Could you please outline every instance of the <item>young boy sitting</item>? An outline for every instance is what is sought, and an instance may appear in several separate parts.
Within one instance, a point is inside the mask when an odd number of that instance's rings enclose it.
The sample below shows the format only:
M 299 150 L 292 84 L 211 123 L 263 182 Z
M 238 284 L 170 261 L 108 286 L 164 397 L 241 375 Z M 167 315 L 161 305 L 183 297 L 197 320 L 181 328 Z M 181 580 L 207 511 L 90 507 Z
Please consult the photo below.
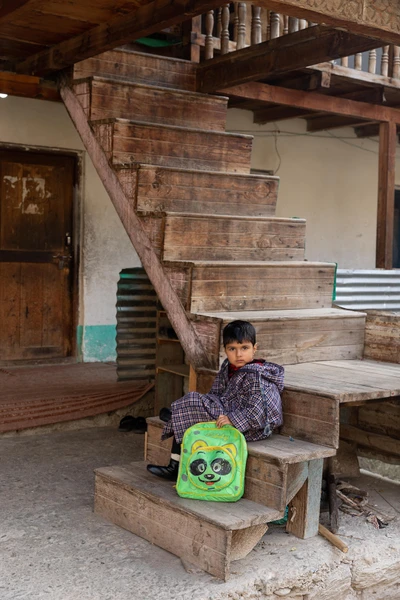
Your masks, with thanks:
M 227 324 L 223 331 L 223 343 L 227 357 L 216 377 L 209 393 L 205 394 L 191 392 L 172 403 L 170 418 L 164 427 L 162 440 L 174 435 L 170 463 L 166 466 L 148 465 L 147 468 L 151 473 L 172 481 L 176 481 L 179 468 L 180 446 L 185 430 L 191 426 L 200 422 L 215 421 L 217 426 L 232 425 L 245 435 L 246 441 L 256 441 L 269 437 L 274 429 L 282 425 L 282 410 L 280 393 L 283 389 L 284 370 L 282 366 L 259 359 L 254 359 L 256 348 L 256 333 L 252 324 L 246 321 L 237 320 Z

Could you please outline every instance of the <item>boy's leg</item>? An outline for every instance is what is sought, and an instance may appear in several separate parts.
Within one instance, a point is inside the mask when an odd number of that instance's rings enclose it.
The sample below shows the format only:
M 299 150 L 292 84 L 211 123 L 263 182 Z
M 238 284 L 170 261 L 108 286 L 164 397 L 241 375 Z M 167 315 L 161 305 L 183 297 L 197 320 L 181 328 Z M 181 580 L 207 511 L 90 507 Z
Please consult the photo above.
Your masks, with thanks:
M 178 476 L 180 456 L 181 452 L 181 444 L 176 441 L 174 436 L 171 451 L 171 456 L 169 464 L 165 466 L 152 465 L 152 464 L 147 465 L 147 470 L 153 474 L 162 478 L 172 481 L 176 481 Z

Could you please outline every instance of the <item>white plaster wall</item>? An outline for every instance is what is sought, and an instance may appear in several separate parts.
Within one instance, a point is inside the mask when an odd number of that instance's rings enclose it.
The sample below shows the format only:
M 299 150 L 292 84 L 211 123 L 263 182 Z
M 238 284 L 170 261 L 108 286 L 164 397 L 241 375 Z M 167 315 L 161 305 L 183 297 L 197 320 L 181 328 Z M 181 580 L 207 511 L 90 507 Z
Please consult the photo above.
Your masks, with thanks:
M 276 215 L 284 217 L 301 217 L 307 219 L 306 256 L 307 260 L 337 262 L 340 268 L 375 268 L 378 157 L 378 140 L 356 139 L 353 128 L 344 128 L 312 134 L 307 133 L 305 120 L 298 119 L 263 125 L 253 124 L 253 113 L 232 108 L 228 113 L 227 130 L 254 134 L 252 168 L 277 171 L 280 181 Z M 397 156 L 396 181 L 400 186 L 400 171 L 399 167 L 400 153 L 398 149 Z
M 115 313 L 116 295 L 118 276 L 121 269 L 140 265 L 139 259 L 93 166 L 85 151 L 84 156 L 84 177 L 81 212 L 82 224 L 82 237 L 80 306 L 79 325 L 114 325 L 116 321 Z M 83 151 L 84 147 L 63 105 L 59 103 L 13 97 L 0 100 L 0 142 L 31 145 L 46 148 L 56 147 L 62 149 Z

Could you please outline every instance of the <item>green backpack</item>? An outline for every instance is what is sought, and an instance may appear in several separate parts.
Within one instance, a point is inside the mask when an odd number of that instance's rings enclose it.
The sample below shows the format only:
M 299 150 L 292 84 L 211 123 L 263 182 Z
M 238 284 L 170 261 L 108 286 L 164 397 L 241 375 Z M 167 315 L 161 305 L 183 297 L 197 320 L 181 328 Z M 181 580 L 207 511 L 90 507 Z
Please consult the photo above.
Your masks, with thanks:
M 234 502 L 240 499 L 244 492 L 244 483 L 247 454 L 247 445 L 244 436 L 235 427 L 228 425 L 217 429 L 215 422 L 197 423 L 186 430 L 183 438 L 180 465 L 176 488 L 179 496 L 193 499 L 226 502 Z

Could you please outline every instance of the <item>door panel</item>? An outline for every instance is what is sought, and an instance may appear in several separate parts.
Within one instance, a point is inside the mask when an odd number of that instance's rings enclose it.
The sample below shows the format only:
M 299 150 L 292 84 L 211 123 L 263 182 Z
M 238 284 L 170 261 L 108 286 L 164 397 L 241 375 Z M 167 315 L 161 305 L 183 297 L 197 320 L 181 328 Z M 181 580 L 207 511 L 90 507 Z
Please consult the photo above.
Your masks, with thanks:
M 66 156 L 18 152 L 0 152 L 0 360 L 36 359 L 41 358 L 62 358 L 70 355 L 72 350 L 73 325 L 72 310 L 72 274 L 73 258 L 70 240 L 72 233 L 72 207 L 74 175 L 74 158 Z

